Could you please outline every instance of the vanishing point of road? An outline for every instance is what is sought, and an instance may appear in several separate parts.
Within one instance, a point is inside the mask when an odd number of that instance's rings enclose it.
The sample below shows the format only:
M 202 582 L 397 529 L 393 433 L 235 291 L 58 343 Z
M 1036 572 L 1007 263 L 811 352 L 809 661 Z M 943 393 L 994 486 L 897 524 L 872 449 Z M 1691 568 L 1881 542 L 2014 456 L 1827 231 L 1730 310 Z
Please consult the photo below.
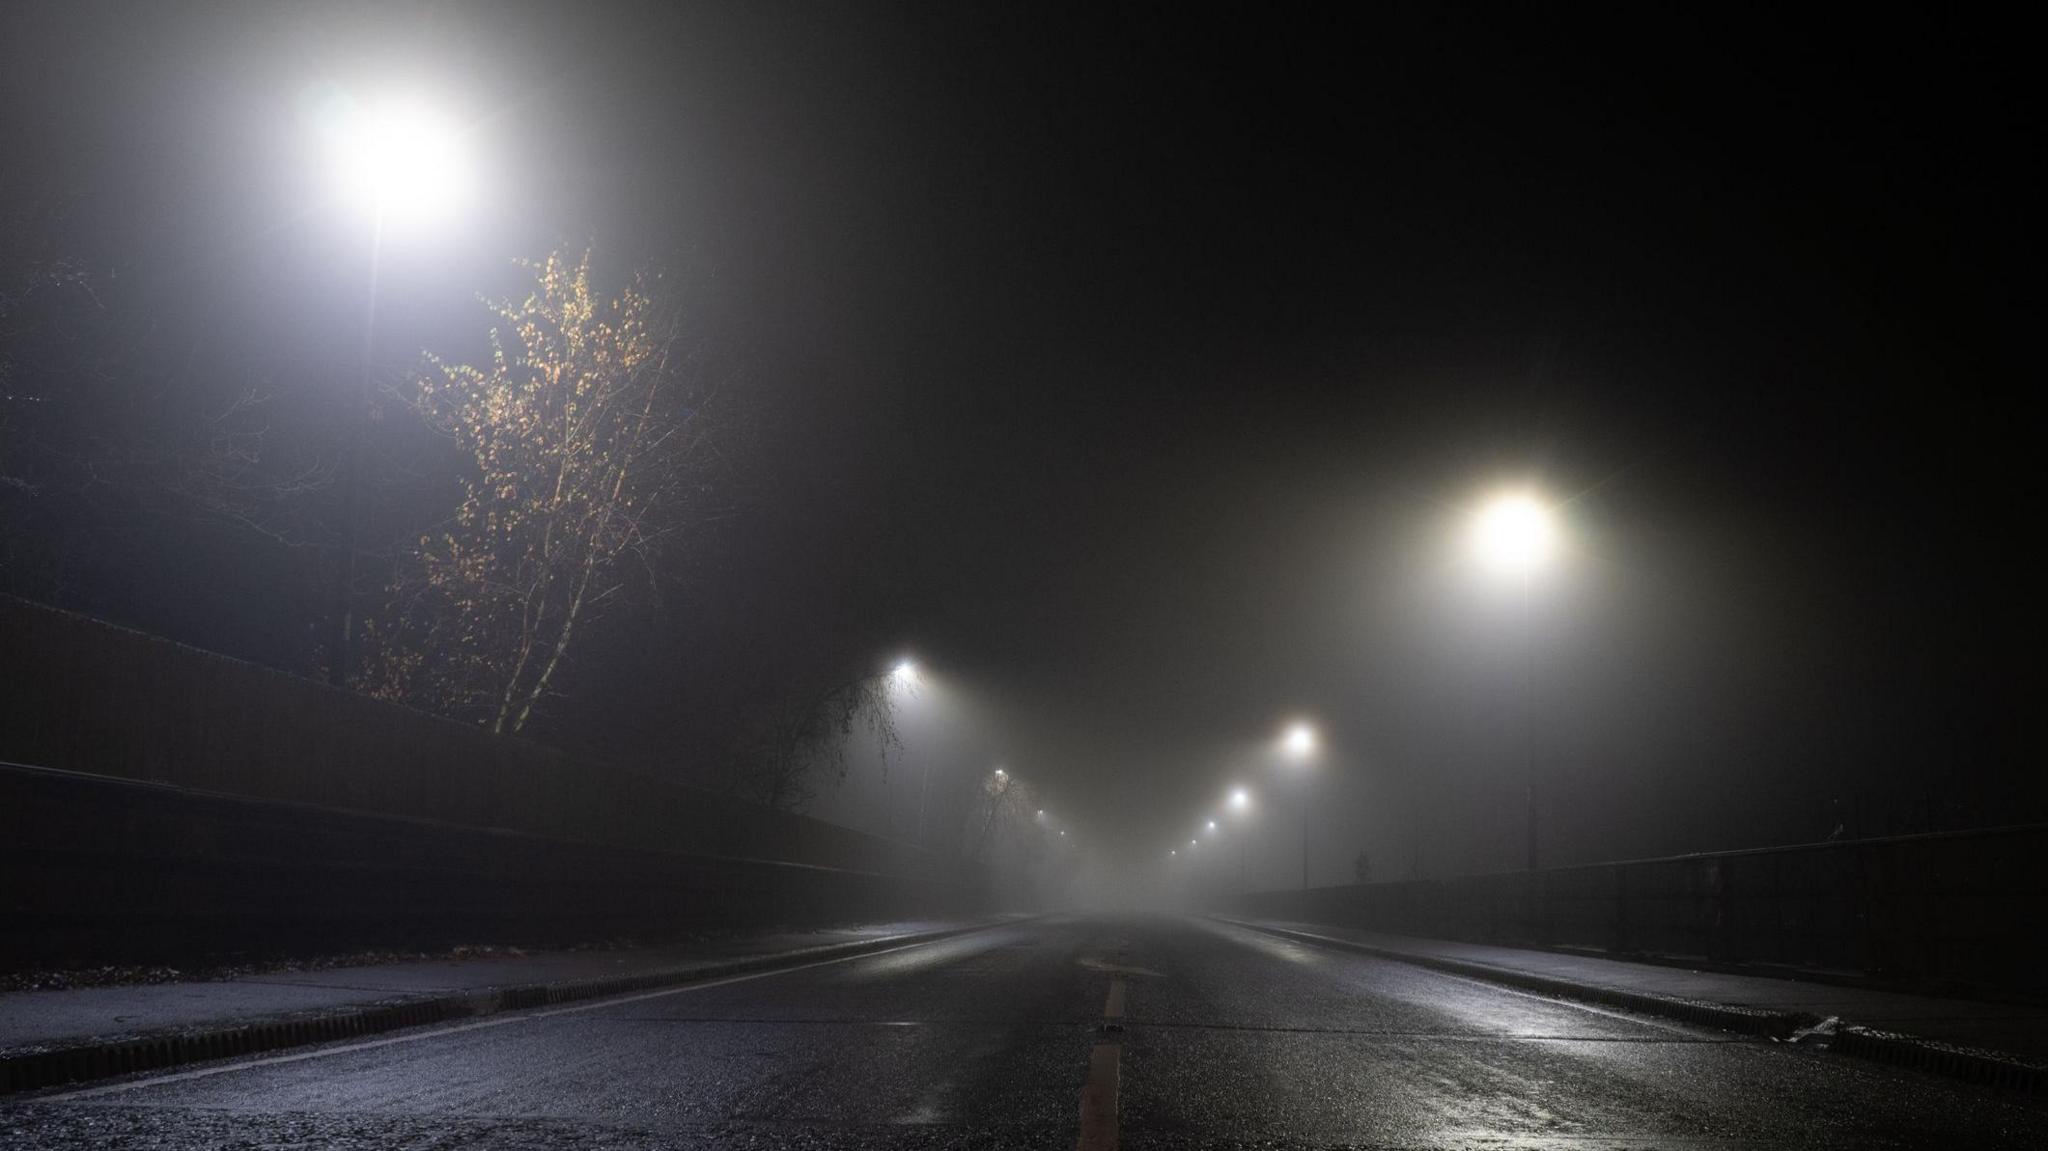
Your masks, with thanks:
M 216 1148 L 607 1149 L 730 1147 L 857 1148 L 1449 1147 L 1453 1148 L 2048 1147 L 2048 1108 L 2017 1098 L 1889 1067 L 1536 995 L 1194 918 L 1045 917 L 866 956 L 145 1076 L 0 1105 L 0 1149 L 74 1147 L 126 1151 Z

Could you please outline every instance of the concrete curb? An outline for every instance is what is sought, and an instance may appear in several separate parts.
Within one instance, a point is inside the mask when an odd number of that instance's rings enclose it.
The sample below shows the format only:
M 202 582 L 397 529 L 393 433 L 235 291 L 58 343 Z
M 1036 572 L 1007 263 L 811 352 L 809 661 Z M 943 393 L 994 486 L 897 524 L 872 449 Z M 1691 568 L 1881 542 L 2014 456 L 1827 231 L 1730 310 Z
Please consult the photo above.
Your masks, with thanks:
M 1354 941 L 1216 916 L 1217 921 L 1281 938 L 1344 950 L 1553 995 L 1638 1011 L 1647 1014 L 1780 1040 L 1789 1039 L 1796 1030 L 1824 1022 L 1811 1013 L 1783 1012 L 1616 989 L 1472 962 L 1411 953 Z M 1827 1049 L 1851 1056 L 1895 1064 L 1950 1078 L 2029 1093 L 2048 1091 L 2048 1067 L 1997 1052 L 1945 1043 L 1843 1023 L 1827 1039 Z
M 302 1015 L 253 1020 L 225 1026 L 183 1028 L 113 1038 L 0 1052 L 0 1096 L 136 1073 L 376 1034 L 405 1028 L 666 987 L 845 958 L 964 935 L 1022 921 L 1011 919 L 937 931 L 903 934 L 793 950 L 695 966 L 557 982 L 516 985 L 479 991 L 425 996 Z
M 2048 1093 L 2048 1067 L 1999 1052 L 1963 1046 L 1855 1025 L 1843 1025 L 1832 1038 L 1829 1049 L 1848 1055 L 1908 1067 L 1930 1074 L 2030 1094 Z
M 1411 953 L 1334 937 L 1218 917 L 1219 922 L 1295 941 L 1353 951 L 1448 973 L 1478 978 L 1536 992 L 1584 1000 L 1743 1033 L 1783 1039 L 1799 1028 L 1819 1021 L 1818 1017 L 1608 988 L 1479 963 Z

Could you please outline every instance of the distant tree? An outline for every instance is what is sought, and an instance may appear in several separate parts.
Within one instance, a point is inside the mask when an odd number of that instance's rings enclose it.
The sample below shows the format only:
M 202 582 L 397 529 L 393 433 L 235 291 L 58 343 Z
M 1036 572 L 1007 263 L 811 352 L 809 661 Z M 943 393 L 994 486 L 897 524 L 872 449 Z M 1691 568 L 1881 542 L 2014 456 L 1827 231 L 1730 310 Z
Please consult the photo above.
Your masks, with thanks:
M 1035 809 L 1039 806 L 1034 790 L 1014 774 L 991 772 L 982 779 L 969 811 L 965 856 L 976 861 L 987 861 L 998 846 L 1033 826 Z
M 719 463 L 709 412 L 719 389 L 700 367 L 675 300 L 658 297 L 658 278 L 642 273 L 609 298 L 593 286 L 589 256 L 558 251 L 532 266 L 533 288 L 520 303 L 497 303 L 489 362 L 477 366 L 430 359 L 410 399 L 420 416 L 457 446 L 466 470 L 456 511 L 398 559 L 388 609 L 368 627 L 359 681 L 367 690 L 480 723 L 497 732 L 519 733 L 552 692 L 592 618 L 629 600 L 634 589 L 653 590 L 656 558 L 682 528 L 710 514 L 708 499 Z
M 1371 882 L 1373 870 L 1370 854 L 1366 851 L 1360 850 L 1354 858 L 1354 875 L 1357 883 L 1364 884 Z
M 800 810 L 814 798 L 821 780 L 837 784 L 847 776 L 849 752 L 858 734 L 872 740 L 886 771 L 890 754 L 900 746 L 888 676 L 874 674 L 836 680 L 811 673 L 770 689 L 770 704 L 754 711 L 751 722 L 742 729 L 735 744 L 727 749 L 726 790 L 778 810 Z

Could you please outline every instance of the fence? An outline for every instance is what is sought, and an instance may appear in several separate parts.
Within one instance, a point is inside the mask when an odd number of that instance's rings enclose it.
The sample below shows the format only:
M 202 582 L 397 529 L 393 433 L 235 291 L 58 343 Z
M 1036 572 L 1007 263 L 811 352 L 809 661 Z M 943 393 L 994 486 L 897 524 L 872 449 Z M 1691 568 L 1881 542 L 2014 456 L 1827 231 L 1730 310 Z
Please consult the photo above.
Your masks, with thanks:
M 1545 946 L 1860 974 L 1921 986 L 2038 994 L 2040 960 L 2048 933 L 2048 826 L 2034 825 L 1600 864 L 1458 878 L 1255 893 L 1223 901 L 1246 914 L 1438 938 Z
M 635 849 L 769 859 L 878 873 L 935 876 L 947 865 L 916 847 L 565 754 L 83 617 L 0 596 L 0 760 L 239 795 Z
M 979 909 L 988 894 L 971 885 L 763 860 L 631 849 L 200 792 L 178 787 L 0 764 L 0 968 L 117 964 L 187 964 L 386 948 L 407 949 L 478 943 L 547 945 L 630 938 L 657 940 L 692 931 L 939 916 Z

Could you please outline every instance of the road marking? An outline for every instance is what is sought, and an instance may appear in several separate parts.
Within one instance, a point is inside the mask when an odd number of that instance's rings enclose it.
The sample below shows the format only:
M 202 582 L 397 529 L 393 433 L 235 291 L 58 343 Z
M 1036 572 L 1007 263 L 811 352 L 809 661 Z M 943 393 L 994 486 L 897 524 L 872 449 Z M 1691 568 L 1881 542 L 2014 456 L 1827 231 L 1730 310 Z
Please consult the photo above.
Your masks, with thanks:
M 1152 977 L 1162 977 L 1162 973 L 1146 968 L 1121 965 L 1093 957 L 1086 957 L 1077 961 L 1079 965 L 1094 971 L 1124 976 L 1137 975 Z
M 1089 1077 L 1081 1097 L 1080 1131 L 1076 1151 L 1116 1151 L 1118 1144 L 1118 1103 L 1121 1045 L 1117 1043 L 1099 1043 L 1092 1048 L 1089 1067 Z
M 1114 1019 L 1123 1017 L 1126 983 L 1121 979 L 1116 979 L 1111 981 L 1103 1015 L 1106 1018 Z
M 921 947 L 953 942 L 957 936 L 862 953 L 819 960 L 794 966 L 741 974 L 669 988 L 520 1013 L 505 1013 L 476 1021 L 337 1046 L 243 1060 L 135 1080 L 36 1097 L 35 1102 L 70 1101 L 203 1078 L 252 1068 L 293 1063 L 432 1039 L 448 1035 L 522 1023 L 569 1014 L 587 1012 L 886 955 Z

